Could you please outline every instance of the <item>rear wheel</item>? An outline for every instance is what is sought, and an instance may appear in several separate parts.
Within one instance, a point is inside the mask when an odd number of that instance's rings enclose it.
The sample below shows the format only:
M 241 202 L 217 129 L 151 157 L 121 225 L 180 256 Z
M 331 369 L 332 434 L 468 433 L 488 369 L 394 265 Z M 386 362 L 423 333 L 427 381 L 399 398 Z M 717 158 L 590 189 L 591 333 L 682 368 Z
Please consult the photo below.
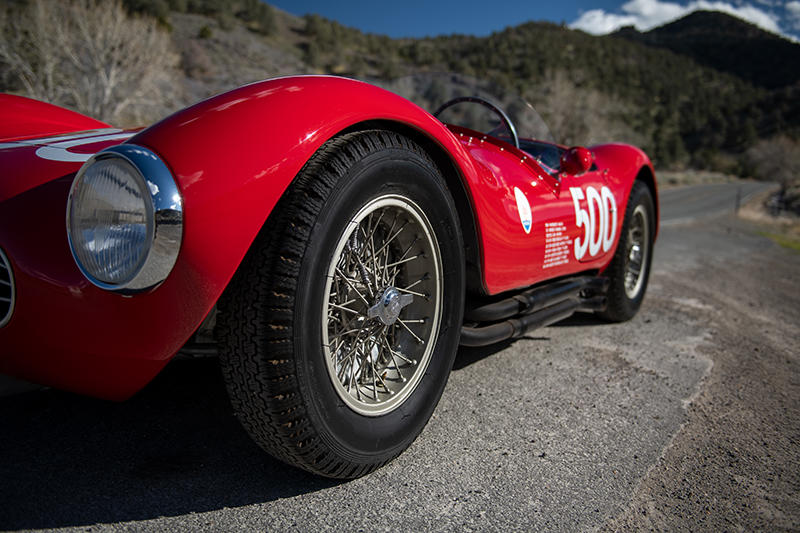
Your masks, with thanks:
M 622 230 L 616 252 L 605 274 L 610 279 L 607 309 L 598 315 L 612 321 L 627 321 L 636 314 L 644 298 L 649 278 L 655 232 L 655 212 L 653 199 L 649 189 L 643 182 L 636 181 L 633 185 L 627 206 Z
M 250 435 L 266 450 L 286 462 L 325 476 L 347 478 L 362 475 L 393 459 L 413 441 L 425 425 L 441 395 L 455 355 L 463 310 L 464 286 L 464 257 L 457 216 L 443 177 L 421 148 L 403 136 L 381 130 L 350 134 L 329 142 L 310 160 L 274 211 L 221 301 L 218 331 L 223 371 L 235 411 Z

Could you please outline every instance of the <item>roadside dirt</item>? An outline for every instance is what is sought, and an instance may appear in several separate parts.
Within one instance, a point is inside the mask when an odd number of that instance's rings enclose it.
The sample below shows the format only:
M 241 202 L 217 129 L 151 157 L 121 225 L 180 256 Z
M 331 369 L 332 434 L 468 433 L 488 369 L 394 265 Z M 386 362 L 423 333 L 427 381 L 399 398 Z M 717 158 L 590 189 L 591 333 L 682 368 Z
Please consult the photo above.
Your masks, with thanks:
M 697 170 L 675 171 L 656 169 L 660 190 L 665 190 L 677 187 L 695 185 L 722 183 L 733 183 L 741 180 L 737 177 L 732 175 L 714 171 L 701 171 Z
M 766 204 L 773 191 L 758 194 L 739 210 L 739 217 L 755 225 L 761 233 L 765 234 L 780 244 L 800 251 L 800 217 L 785 213 L 775 216 L 769 213 Z
M 754 236 L 759 229 L 750 222 L 732 218 L 712 231 L 682 231 L 679 237 L 699 251 L 695 266 L 686 270 L 668 264 L 655 276 L 664 287 L 657 299 L 682 297 L 698 303 L 687 311 L 687 319 L 706 322 L 712 339 L 699 348 L 714 364 L 701 384 L 698 394 L 688 404 L 685 424 L 636 488 L 629 507 L 604 525 L 603 531 L 667 530 L 672 531 L 717 531 L 796 530 L 800 524 L 800 408 L 800 255 Z M 738 250 L 735 255 L 724 250 Z

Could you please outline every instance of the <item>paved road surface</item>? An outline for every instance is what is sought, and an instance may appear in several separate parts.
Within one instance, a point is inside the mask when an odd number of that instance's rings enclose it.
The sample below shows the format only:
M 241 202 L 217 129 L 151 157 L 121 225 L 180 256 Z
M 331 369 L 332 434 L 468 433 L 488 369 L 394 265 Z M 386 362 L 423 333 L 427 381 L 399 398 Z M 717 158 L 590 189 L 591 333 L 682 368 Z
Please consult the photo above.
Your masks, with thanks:
M 260 452 L 233 420 L 214 360 L 176 362 L 132 401 L 114 404 L 54 391 L 37 391 L 0 398 L 0 529 L 66 528 L 83 531 L 290 530 L 314 531 L 625 530 L 789 530 L 800 526 L 800 255 L 784 250 L 732 217 L 737 185 L 668 190 L 663 195 L 664 226 L 658 241 L 650 289 L 639 315 L 626 324 L 607 324 L 582 315 L 495 348 L 461 350 L 440 406 L 418 440 L 397 460 L 370 476 L 344 483 L 317 478 L 278 463 Z
M 742 205 L 755 195 L 773 186 L 762 182 L 742 182 L 737 184 L 723 183 L 674 188 L 663 191 L 660 196 L 661 204 L 661 223 L 665 227 L 708 219 L 734 210 L 737 204 Z

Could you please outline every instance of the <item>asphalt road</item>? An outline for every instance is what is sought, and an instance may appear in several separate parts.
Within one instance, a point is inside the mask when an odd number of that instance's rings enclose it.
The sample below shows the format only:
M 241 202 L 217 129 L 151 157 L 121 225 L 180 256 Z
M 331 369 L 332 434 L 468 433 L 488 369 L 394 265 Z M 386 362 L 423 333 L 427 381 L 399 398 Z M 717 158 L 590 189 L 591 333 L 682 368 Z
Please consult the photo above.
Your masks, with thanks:
M 49 390 L 0 397 L 0 529 L 64 528 L 85 531 L 287 530 L 386 531 L 553 530 L 793 530 L 800 526 L 800 254 L 781 249 L 732 215 L 739 185 L 715 185 L 665 191 L 662 197 L 663 220 L 649 292 L 640 313 L 627 324 L 606 324 L 584 314 L 499 347 L 461 351 L 440 405 L 419 439 L 397 460 L 369 476 L 346 483 L 316 478 L 272 460 L 251 443 L 231 414 L 215 360 L 177 361 L 135 398 L 119 405 Z M 739 197 L 755 192 L 748 183 Z
M 661 207 L 661 223 L 663 227 L 667 227 L 707 220 L 736 209 L 737 204 L 742 205 L 758 193 L 767 189 L 771 186 L 760 182 L 746 182 L 734 183 L 723 183 L 674 188 L 663 191 L 660 195 Z

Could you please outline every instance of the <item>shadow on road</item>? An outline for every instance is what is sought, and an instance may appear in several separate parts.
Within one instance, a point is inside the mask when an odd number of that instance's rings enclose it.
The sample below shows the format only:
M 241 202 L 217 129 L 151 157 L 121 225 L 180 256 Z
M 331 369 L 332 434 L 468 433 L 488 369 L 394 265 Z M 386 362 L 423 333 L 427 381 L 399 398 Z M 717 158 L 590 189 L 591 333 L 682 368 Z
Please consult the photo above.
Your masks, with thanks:
M 133 521 L 238 507 L 308 493 L 337 485 L 336 481 L 320 478 L 288 466 L 270 457 L 253 443 L 232 415 L 216 359 L 174 360 L 152 383 L 130 400 L 118 404 L 53 390 L 40 390 L 0 398 L 0 530 L 51 528 Z M 506 349 L 513 341 L 480 348 L 460 348 L 453 369 L 457 371 Z M 596 319 L 589 316 L 571 318 L 561 324 L 594 324 Z M 547 336 L 524 336 L 530 340 L 548 341 Z
M 454 371 L 460 370 L 477 362 L 493 355 L 507 348 L 514 341 L 508 340 L 493 345 L 481 347 L 459 347 L 453 366 Z
M 331 487 L 338 482 L 313 476 L 274 460 L 251 441 L 232 414 L 215 360 L 173 361 L 150 386 L 127 402 L 111 403 L 56 391 L 37 391 L 0 399 L 0 529 L 50 528 L 149 519 L 265 502 Z
M 548 327 L 560 327 L 583 326 L 588 326 L 609 325 L 609 321 L 599 317 L 593 313 L 589 312 L 576 312 L 575 314 Z
M 459 370 L 502 351 L 507 348 L 516 341 L 520 339 L 539 341 L 550 341 L 549 337 L 537 333 L 547 330 L 533 330 L 518 339 L 511 339 L 492 345 L 481 347 L 460 347 L 454 363 L 453 370 Z M 608 324 L 608 321 L 600 318 L 591 313 L 579 312 L 548 327 L 583 326 L 591 326 Z

